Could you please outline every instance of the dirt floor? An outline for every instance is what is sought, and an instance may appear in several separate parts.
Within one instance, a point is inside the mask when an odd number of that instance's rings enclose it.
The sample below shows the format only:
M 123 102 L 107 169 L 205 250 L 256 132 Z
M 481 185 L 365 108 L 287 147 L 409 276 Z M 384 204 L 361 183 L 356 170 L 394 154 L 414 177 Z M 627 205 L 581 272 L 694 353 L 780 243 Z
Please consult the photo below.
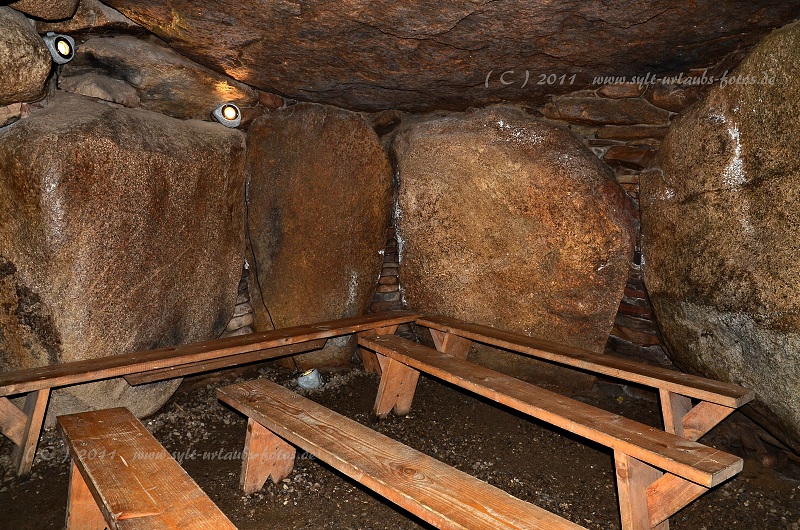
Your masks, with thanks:
M 619 520 L 611 454 L 609 450 L 554 429 L 429 378 L 421 378 L 411 415 L 377 420 L 370 413 L 379 377 L 356 370 L 347 373 L 327 374 L 323 389 L 303 392 L 312 399 L 355 420 L 524 499 L 591 529 L 619 529 Z M 326 465 L 311 458 L 298 458 L 293 475 L 276 485 L 269 482 L 261 492 L 246 497 L 238 491 L 239 458 L 245 435 L 246 419 L 215 400 L 215 388 L 244 378 L 267 377 L 296 390 L 291 372 L 271 366 L 212 377 L 188 379 L 162 411 L 144 422 L 158 440 L 181 461 L 186 470 L 240 529 L 416 529 L 429 527 L 404 511 L 385 502 Z M 744 471 L 671 518 L 671 530 L 752 529 L 800 529 L 800 466 L 783 458 L 777 470 L 763 465 L 769 458 L 746 451 L 723 424 L 702 441 L 746 457 Z M 64 446 L 56 432 L 46 432 L 42 438 L 31 478 L 23 482 L 14 479 L 11 463 L 11 443 L 4 437 L 0 445 L 0 530 L 64 528 L 68 467 Z M 658 403 L 639 392 L 635 398 L 618 385 L 601 385 L 573 397 L 652 425 L 659 425 Z M 725 422 L 737 423 L 734 416 Z

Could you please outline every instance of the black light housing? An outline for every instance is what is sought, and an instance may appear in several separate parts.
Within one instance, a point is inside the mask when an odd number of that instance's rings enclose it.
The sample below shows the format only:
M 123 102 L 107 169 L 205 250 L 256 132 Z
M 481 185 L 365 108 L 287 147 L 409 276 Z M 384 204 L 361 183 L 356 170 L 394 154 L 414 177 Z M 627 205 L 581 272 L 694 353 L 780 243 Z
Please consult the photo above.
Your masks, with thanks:
M 227 127 L 234 128 L 239 126 L 242 120 L 240 108 L 232 103 L 225 103 L 216 108 L 212 113 L 212 117 L 218 122 Z
M 64 64 L 72 60 L 75 55 L 75 43 L 72 37 L 66 35 L 56 34 L 52 32 L 48 32 L 46 36 L 42 37 L 51 55 L 53 61 L 57 64 Z

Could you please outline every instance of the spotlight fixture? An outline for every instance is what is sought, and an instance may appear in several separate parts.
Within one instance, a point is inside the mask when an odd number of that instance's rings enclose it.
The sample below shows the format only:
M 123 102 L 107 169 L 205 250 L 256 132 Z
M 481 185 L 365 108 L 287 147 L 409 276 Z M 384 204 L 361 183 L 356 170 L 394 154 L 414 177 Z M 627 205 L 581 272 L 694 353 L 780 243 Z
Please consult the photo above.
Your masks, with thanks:
M 43 39 L 51 55 L 54 62 L 58 64 L 64 64 L 72 60 L 75 55 L 75 43 L 72 37 L 66 35 L 56 34 L 49 31 Z
M 212 113 L 212 117 L 218 122 L 227 127 L 233 128 L 238 127 L 241 123 L 241 111 L 234 103 L 226 103 L 216 108 Z

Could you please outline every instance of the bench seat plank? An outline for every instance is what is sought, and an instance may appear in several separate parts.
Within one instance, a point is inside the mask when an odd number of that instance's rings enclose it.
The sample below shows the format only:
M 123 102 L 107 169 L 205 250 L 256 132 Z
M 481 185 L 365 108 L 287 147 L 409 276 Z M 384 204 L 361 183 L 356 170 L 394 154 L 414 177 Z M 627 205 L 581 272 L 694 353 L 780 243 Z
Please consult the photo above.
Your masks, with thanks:
M 270 381 L 258 380 L 232 385 L 218 390 L 218 398 L 238 410 L 284 439 L 306 451 L 438 528 L 455 529 L 577 529 L 581 527 L 543 509 L 516 498 L 507 493 L 336 413 Z
M 126 408 L 116 408 L 62 416 L 58 418 L 59 427 L 67 442 L 73 462 L 110 525 L 121 530 L 138 529 L 224 530 L 236 528 L 172 457 L 133 415 Z
M 425 316 L 415 321 L 419 325 L 442 332 L 454 334 L 469 339 L 534 357 L 613 377 L 662 389 L 736 409 L 754 399 L 754 391 L 734 384 L 717 381 L 668 369 L 597 353 L 482 325 L 469 323 L 453 318 L 441 316 Z
M 183 345 L 156 349 L 46 366 L 0 374 L 0 397 L 43 389 L 76 384 L 122 376 L 139 372 L 148 372 L 191 363 L 199 363 L 228 356 L 358 332 L 368 329 L 413 321 L 419 314 L 407 311 L 393 311 L 366 315 L 309 325 L 298 326 Z
M 359 338 L 360 345 L 422 371 L 559 427 L 636 458 L 654 466 L 706 487 L 712 487 L 737 474 L 743 467 L 742 458 L 699 444 L 541 388 L 512 377 L 418 344 L 398 336 L 387 336 Z

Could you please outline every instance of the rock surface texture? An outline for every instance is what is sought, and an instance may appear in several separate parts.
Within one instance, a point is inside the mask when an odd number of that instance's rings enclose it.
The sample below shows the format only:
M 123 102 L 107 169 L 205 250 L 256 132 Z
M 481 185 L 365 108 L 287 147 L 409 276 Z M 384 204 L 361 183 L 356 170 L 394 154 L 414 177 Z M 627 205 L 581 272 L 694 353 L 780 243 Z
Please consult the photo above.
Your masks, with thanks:
M 491 108 L 470 114 L 435 118 L 409 125 L 404 123 L 392 146 L 400 182 L 397 225 L 400 243 L 400 272 L 407 305 L 417 311 L 444 314 L 595 351 L 602 351 L 619 305 L 633 252 L 634 232 L 629 202 L 609 170 L 568 130 L 545 123 L 515 109 Z
M 137 90 L 141 107 L 177 118 L 209 120 L 211 112 L 220 105 L 227 102 L 233 102 L 242 107 L 255 105 L 257 98 L 255 91 L 251 88 L 190 61 L 163 44 L 130 36 L 93 38 L 78 46 L 75 58 L 63 68 L 60 86 L 65 89 L 78 89 L 86 85 L 79 82 L 70 82 L 70 78 L 101 73 L 111 78 L 123 81 Z M 93 96 L 100 91 L 83 92 L 83 94 Z
M 75 13 L 79 0 L 18 0 L 7 4 L 14 9 L 36 18 L 47 20 L 59 20 L 69 18 Z
M 297 98 L 359 110 L 398 108 L 405 110 L 460 109 L 501 101 L 517 101 L 535 105 L 543 103 L 545 95 L 591 86 L 595 76 L 664 75 L 713 64 L 728 53 L 800 14 L 797 2 L 729 0 L 667 0 L 656 2 L 634 2 L 618 0 L 504 1 L 460 0 L 442 3 L 428 0 L 409 1 L 263 2 L 252 0 L 208 0 L 201 10 L 190 0 L 107 0 L 109 4 L 166 41 L 185 56 L 257 88 Z
M 52 59 L 43 41 L 26 18 L 19 13 L 6 7 L 0 7 L 0 77 L 0 106 L 21 102 L 38 100 L 44 96 L 47 78 L 51 72 Z
M 249 226 L 258 278 L 250 280 L 251 298 L 255 313 L 254 329 L 261 332 L 272 328 L 266 305 L 276 326 L 284 327 L 357 315 L 365 312 L 380 271 L 391 204 L 391 168 L 374 130 L 357 114 L 335 108 L 309 104 L 301 104 L 263 115 L 252 124 L 248 136 L 248 163 L 251 179 L 249 194 Z M 322 351 L 294 357 L 300 367 L 347 365 L 355 348 L 352 340 L 331 340 Z
M 113 31 L 124 33 L 145 33 L 143 28 L 115 10 L 96 0 L 80 0 L 74 15 L 67 19 L 53 22 L 38 21 L 36 25 L 37 29 L 41 34 L 49 31 L 73 35 L 82 34 L 107 33 Z
M 0 130 L 0 262 L 0 371 L 27 368 L 215 338 L 224 330 L 235 304 L 244 250 L 244 134 L 216 124 L 197 121 L 180 121 L 143 110 L 118 108 L 64 92 L 52 98 L 48 107 Z M 48 417 L 80 410 L 125 406 L 140 416 L 156 411 L 177 387 L 178 380 L 133 388 L 120 379 L 57 390 L 49 406 Z
M 678 365 L 713 378 L 731 381 L 753 388 L 758 396 L 753 411 L 774 434 L 800 451 L 800 223 L 800 84 L 800 25 L 794 24 L 774 32 L 757 45 L 734 72 L 736 82 L 714 89 L 707 97 L 679 117 L 668 134 L 659 156 L 661 172 L 652 173 L 641 182 L 641 202 L 646 283 L 669 353 Z

